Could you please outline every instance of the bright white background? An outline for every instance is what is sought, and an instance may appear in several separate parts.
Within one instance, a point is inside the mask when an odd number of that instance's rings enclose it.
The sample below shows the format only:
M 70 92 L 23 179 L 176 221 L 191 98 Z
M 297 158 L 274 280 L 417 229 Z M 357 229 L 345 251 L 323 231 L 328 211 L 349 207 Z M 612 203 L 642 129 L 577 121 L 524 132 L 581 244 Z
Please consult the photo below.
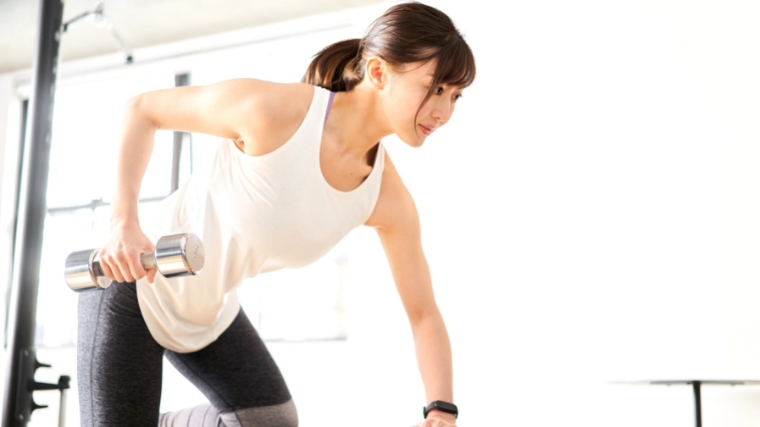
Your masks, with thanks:
M 609 381 L 633 379 L 713 378 L 760 379 L 760 268 L 760 79 L 760 4 L 752 1 L 551 1 L 498 3 L 482 1 L 430 1 L 453 17 L 475 52 L 479 73 L 475 85 L 466 91 L 451 122 L 416 150 L 391 137 L 384 142 L 418 205 L 423 227 L 423 243 L 431 267 L 437 298 L 447 323 L 454 348 L 455 394 L 462 426 L 500 425 L 693 426 L 692 396 L 688 388 L 610 385 Z M 273 343 L 269 346 L 291 386 L 303 425 L 409 425 L 418 420 L 424 397 L 413 354 L 411 335 L 380 247 L 371 230 L 359 229 L 342 244 L 351 250 L 349 274 L 349 341 L 328 343 Z M 705 426 L 754 426 L 760 424 L 760 387 L 704 387 L 703 416 Z M 202 398 L 167 370 L 162 407 L 167 410 L 201 402 Z M 5 121 L 11 108 L 13 76 L 0 76 L 0 136 L 13 132 Z M 72 354 L 52 349 L 39 358 L 55 365 L 47 380 L 74 371 Z M 356 25 L 340 33 L 341 38 L 357 36 L 384 7 L 357 11 Z M 37 397 L 55 410 L 55 395 Z M 373 400 L 389 410 L 367 407 Z M 293 61 L 306 65 L 308 56 Z

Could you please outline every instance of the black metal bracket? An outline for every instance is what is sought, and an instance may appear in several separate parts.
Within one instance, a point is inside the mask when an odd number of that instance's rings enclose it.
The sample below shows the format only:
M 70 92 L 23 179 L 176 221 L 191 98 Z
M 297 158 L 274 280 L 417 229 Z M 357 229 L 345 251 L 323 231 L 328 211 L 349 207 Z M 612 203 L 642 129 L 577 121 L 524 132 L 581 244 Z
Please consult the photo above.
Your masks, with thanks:
M 42 383 L 35 381 L 34 377 L 36 370 L 42 367 L 51 367 L 51 365 L 40 363 L 36 358 L 36 353 L 34 349 L 28 348 L 21 350 L 19 360 L 19 389 L 17 393 L 16 409 L 14 419 L 21 422 L 28 422 L 33 411 L 48 407 L 47 405 L 40 405 L 33 401 L 33 391 L 57 390 L 62 393 L 66 390 L 70 388 L 70 376 L 60 376 L 57 384 L 46 383 Z
M 93 11 L 85 12 L 71 19 L 63 24 L 62 31 L 65 33 L 71 25 L 84 19 L 89 18 L 93 25 L 100 29 L 107 31 L 111 35 L 114 45 L 126 56 L 126 64 L 130 64 L 133 63 L 133 52 L 126 44 L 117 31 L 112 21 L 103 14 L 104 8 L 102 1 L 96 1 L 95 6 Z

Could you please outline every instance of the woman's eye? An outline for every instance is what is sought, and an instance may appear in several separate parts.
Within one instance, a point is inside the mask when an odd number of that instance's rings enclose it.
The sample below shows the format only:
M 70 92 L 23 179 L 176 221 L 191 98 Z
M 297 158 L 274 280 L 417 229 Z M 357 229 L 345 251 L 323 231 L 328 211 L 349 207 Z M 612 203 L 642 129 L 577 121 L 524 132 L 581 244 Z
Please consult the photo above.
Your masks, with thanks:
M 436 90 L 436 94 L 439 95 L 441 95 L 444 91 L 443 87 L 438 87 Z
M 460 94 L 458 94 L 454 96 L 455 100 L 456 101 L 457 101 L 462 98 L 462 95 Z

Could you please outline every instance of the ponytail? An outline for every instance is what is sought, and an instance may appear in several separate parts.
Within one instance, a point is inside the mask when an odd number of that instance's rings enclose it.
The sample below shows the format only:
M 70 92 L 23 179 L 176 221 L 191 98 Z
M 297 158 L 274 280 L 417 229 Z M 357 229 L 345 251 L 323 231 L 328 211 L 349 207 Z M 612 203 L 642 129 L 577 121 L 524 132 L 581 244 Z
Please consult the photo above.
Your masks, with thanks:
M 327 46 L 315 55 L 301 82 L 321 87 L 334 92 L 350 91 L 362 81 L 364 72 L 361 63 L 360 51 L 362 39 L 349 39 Z
M 315 55 L 304 76 L 302 82 L 321 87 L 335 92 L 350 91 L 364 79 L 365 58 L 377 56 L 394 68 L 406 64 L 425 62 L 436 59 L 437 63 L 433 81 L 417 113 L 433 94 L 439 84 L 447 84 L 463 88 L 469 86 L 475 79 L 476 68 L 473 53 L 449 17 L 439 9 L 414 1 L 393 5 L 380 17 L 372 23 L 362 39 L 349 39 L 328 46 Z

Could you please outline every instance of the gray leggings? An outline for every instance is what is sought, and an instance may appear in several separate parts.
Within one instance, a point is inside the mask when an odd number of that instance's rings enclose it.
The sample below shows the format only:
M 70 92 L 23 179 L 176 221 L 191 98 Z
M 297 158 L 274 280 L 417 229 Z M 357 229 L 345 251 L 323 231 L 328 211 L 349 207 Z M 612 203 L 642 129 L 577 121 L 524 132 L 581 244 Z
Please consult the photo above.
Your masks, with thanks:
M 77 369 L 80 406 L 81 425 L 89 427 L 100 426 L 116 427 L 125 426 L 186 426 L 191 427 L 222 426 L 295 427 L 298 423 L 296 410 L 285 382 L 277 366 L 242 309 L 228 329 L 215 341 L 203 349 L 190 353 L 177 353 L 162 347 L 151 336 L 140 312 L 134 283 L 114 283 L 105 290 L 93 289 L 80 293 L 78 307 L 78 330 Z M 162 360 L 164 356 L 207 397 L 210 403 L 176 412 L 159 414 L 162 376 Z

